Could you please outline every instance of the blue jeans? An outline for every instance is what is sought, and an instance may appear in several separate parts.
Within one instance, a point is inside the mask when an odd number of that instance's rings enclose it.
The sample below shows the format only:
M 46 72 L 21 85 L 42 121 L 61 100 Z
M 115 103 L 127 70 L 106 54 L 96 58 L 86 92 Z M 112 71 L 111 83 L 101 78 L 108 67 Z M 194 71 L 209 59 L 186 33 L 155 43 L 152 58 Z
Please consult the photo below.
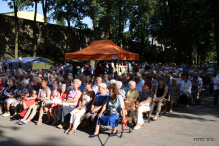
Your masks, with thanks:
M 219 94 L 219 90 L 214 90 L 214 105 L 217 105 L 217 102 Z

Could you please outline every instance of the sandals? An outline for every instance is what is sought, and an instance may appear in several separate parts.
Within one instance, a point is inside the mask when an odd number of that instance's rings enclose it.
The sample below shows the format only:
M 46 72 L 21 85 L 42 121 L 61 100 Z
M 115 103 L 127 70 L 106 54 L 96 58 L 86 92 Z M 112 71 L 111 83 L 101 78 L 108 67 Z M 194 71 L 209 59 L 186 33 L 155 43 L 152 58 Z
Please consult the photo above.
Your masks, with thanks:
M 62 123 L 61 125 L 60 123 L 57 127 L 57 128 L 62 129 L 63 129 Z
M 67 134 L 67 135 L 71 135 L 71 134 L 75 133 L 75 130 L 72 131 L 71 129 Z
M 70 130 L 70 128 L 65 131 L 64 132 L 66 135 Z
M 153 121 L 156 121 L 158 118 L 155 119 L 154 117 Z
M 37 125 L 40 125 L 42 123 L 42 119 L 38 120 L 39 121 L 35 124 Z
M 44 123 L 50 125 L 52 123 L 52 119 L 49 119 Z

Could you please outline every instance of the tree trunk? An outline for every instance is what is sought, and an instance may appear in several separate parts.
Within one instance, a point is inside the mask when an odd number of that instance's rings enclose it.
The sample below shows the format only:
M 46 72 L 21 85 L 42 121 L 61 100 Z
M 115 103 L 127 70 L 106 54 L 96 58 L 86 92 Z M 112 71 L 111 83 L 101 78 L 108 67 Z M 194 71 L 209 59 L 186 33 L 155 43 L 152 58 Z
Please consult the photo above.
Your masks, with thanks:
M 35 0 L 35 8 L 34 19 L 33 32 L 33 57 L 36 57 L 37 45 L 36 29 L 36 24 L 37 10 L 37 0 Z
M 122 1 L 120 1 L 119 4 L 119 28 L 118 39 L 119 43 L 118 44 L 121 48 L 122 42 L 122 11 L 121 13 L 122 9 L 121 11 L 122 3 Z
M 219 4 L 218 0 L 214 0 L 214 30 L 215 40 L 217 55 L 217 64 L 219 69 L 219 20 L 218 13 L 219 15 L 219 11 L 218 7 L 219 9 Z
M 19 31 L 18 32 L 19 27 L 17 14 L 18 10 L 17 6 L 16 1 L 13 1 L 14 7 L 15 21 L 15 58 L 18 58 L 18 48 L 19 44 L 17 43 L 19 43 L 18 39 Z
M 94 7 L 93 6 L 89 8 L 91 8 L 91 13 L 92 13 L 91 17 L 93 25 L 93 40 L 98 40 L 99 38 L 98 37 L 97 28 L 96 30 L 97 25 L 96 27 L 96 21 L 95 23 L 96 17 Z M 90 1 L 90 3 L 91 3 L 91 2 Z
M 43 31 L 43 48 L 42 52 L 43 56 L 45 56 L 47 47 L 47 13 L 48 5 L 47 0 L 42 0 L 42 6 L 44 18 Z
M 172 0 L 168 0 L 168 4 L 170 12 L 168 13 L 170 13 L 170 17 L 172 28 L 172 36 L 176 47 L 177 53 L 177 62 L 179 66 L 182 62 L 182 51 L 180 43 L 180 32 L 179 34 L 180 29 L 178 25 L 178 16 L 173 12 L 175 12 L 174 10 L 175 6 L 172 4 Z
M 69 0 L 68 0 L 67 7 L 68 11 L 67 9 L 68 12 L 67 17 L 68 28 L 67 37 L 66 49 L 64 53 L 66 53 L 66 51 L 68 51 L 69 46 L 70 32 L 70 24 L 71 14 L 70 16 L 71 3 L 70 5 L 71 1 Z

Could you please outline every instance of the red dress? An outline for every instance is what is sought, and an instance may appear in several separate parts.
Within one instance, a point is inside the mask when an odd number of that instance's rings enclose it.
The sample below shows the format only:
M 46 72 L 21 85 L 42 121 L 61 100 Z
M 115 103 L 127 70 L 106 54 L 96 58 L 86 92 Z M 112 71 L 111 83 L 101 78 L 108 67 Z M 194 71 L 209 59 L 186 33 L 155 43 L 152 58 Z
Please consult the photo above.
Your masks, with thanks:
M 27 108 L 28 108 L 36 102 L 36 100 L 34 99 L 29 100 L 25 99 L 20 102 L 24 102 L 26 104 Z
M 67 95 L 67 93 L 63 94 L 62 95 L 60 99 L 63 101 L 66 97 Z M 58 105 L 54 105 L 53 103 L 52 108 L 53 109 L 58 109 L 59 106 Z

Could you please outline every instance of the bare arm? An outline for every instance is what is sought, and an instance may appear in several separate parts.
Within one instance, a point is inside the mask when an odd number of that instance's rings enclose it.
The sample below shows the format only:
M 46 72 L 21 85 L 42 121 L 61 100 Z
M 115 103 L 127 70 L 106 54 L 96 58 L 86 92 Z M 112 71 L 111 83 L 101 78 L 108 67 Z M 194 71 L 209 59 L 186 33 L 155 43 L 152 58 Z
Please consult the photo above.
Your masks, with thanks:
M 139 104 L 143 104 L 148 103 L 152 101 L 152 97 L 148 97 L 147 99 L 139 103 Z
M 72 103 L 78 101 L 81 96 L 81 93 L 77 93 L 75 96 L 75 98 L 70 100 L 66 101 L 68 103 Z
M 105 110 L 106 110 L 106 104 L 104 104 L 102 109 L 100 113 L 98 114 L 98 118 L 100 118 Z
M 123 118 L 124 123 L 128 122 L 125 120 L 125 116 L 126 112 L 125 114 L 125 108 L 122 108 L 122 112 Z
M 78 107 L 79 110 L 81 107 L 82 102 L 82 98 L 84 94 L 82 94 L 79 100 Z

